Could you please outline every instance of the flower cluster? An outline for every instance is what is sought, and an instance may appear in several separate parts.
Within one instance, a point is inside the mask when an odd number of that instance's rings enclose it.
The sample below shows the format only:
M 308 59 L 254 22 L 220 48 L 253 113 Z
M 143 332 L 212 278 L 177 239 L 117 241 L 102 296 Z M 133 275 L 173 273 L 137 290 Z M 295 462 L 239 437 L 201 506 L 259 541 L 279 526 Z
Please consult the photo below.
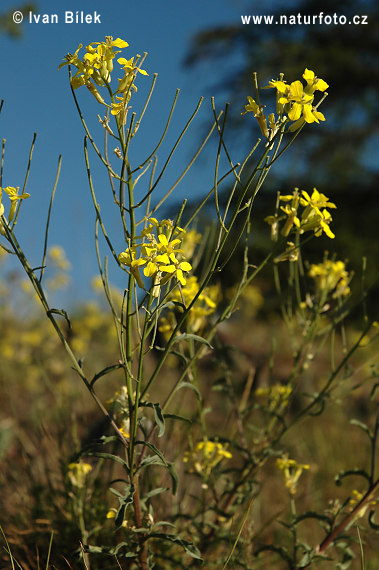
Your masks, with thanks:
M 327 208 L 336 208 L 336 204 L 329 202 L 328 198 L 323 194 L 318 192 L 315 187 L 311 196 L 306 191 L 302 191 L 300 196 L 296 188 L 292 195 L 280 196 L 280 201 L 288 202 L 280 208 L 287 216 L 285 224 L 282 230 L 282 235 L 287 237 L 294 225 L 301 235 L 307 231 L 314 231 L 315 236 L 320 236 L 323 232 L 332 240 L 335 236 L 329 226 L 332 219 L 331 215 Z M 299 218 L 298 211 L 300 205 L 304 208 Z
M 123 49 L 130 45 L 125 41 L 119 38 L 114 41 L 112 36 L 106 36 L 104 42 L 93 42 L 87 46 L 83 59 L 79 58 L 78 54 L 83 46 L 80 44 L 74 55 L 69 54 L 65 57 L 66 61 L 61 64 L 59 68 L 69 64 L 77 68 L 77 71 L 71 80 L 71 84 L 74 90 L 85 85 L 96 99 L 100 103 L 108 106 L 96 87 L 102 87 L 110 84 L 111 80 L 111 72 L 113 71 L 114 59 L 121 52 L 118 48 Z M 133 83 L 138 72 L 144 75 L 148 75 L 146 71 L 140 68 L 137 64 L 137 58 L 132 58 L 128 60 L 122 57 L 117 60 L 123 69 L 124 75 L 119 81 L 119 86 L 115 93 L 120 93 L 121 95 L 116 96 L 117 101 L 112 101 L 111 108 L 111 114 L 116 115 L 121 113 L 122 121 L 124 124 L 127 110 L 127 104 L 131 96 L 132 91 L 138 90 Z
M 262 133 L 270 142 L 274 136 L 282 123 L 288 121 L 292 122 L 288 130 L 292 132 L 297 130 L 306 123 L 325 121 L 324 115 L 320 112 L 313 105 L 315 91 L 325 92 L 329 86 L 324 80 L 317 78 L 312 70 L 305 69 L 303 76 L 306 82 L 306 87 L 298 80 L 288 84 L 284 81 L 282 75 L 280 80 L 271 80 L 265 89 L 274 88 L 277 90 L 277 103 L 276 108 L 278 119 L 276 119 L 274 113 L 269 114 L 267 118 L 263 110 L 264 106 L 256 102 L 252 97 L 248 96 L 248 103 L 245 107 L 243 114 L 251 112 L 257 120 Z
M 2 203 L 2 196 L 3 190 L 7 194 L 11 202 L 11 203 L 8 215 L 8 221 L 11 222 L 14 218 L 18 202 L 30 196 L 30 194 L 26 193 L 18 194 L 19 188 L 18 186 L 17 188 L 9 186 L 4 188 L 0 187 L 0 216 L 3 216 L 5 211 L 4 206 Z M 0 223 L 0 230 L 3 234 L 2 228 L 1 221 Z
M 291 195 L 279 196 L 279 201 L 286 203 L 279 209 L 285 214 L 281 216 L 277 214 L 266 217 L 265 220 L 271 227 L 271 237 L 275 242 L 278 238 L 278 234 L 281 220 L 285 220 L 281 230 L 282 236 L 287 237 L 293 229 L 298 234 L 302 234 L 308 231 L 313 231 L 316 237 L 320 237 L 324 232 L 332 240 L 335 236 L 330 227 L 332 217 L 328 209 L 336 208 L 335 204 L 329 201 L 327 197 L 314 188 L 311 196 L 304 189 L 300 194 L 297 188 Z M 292 242 L 287 242 L 287 250 L 275 260 L 278 261 L 288 260 L 293 261 L 297 259 L 297 252 L 296 248 Z
M 349 288 L 350 276 L 345 267 L 345 263 L 341 261 L 333 261 L 327 258 L 323 263 L 317 264 L 312 264 L 309 270 L 308 274 L 315 282 L 317 293 L 325 297 L 332 293 L 332 298 L 340 298 L 348 296 L 350 293 L 350 286 Z
M 324 115 L 316 109 L 313 105 L 315 91 L 325 92 L 329 85 L 323 80 L 316 77 L 315 73 L 311 70 L 305 69 L 303 77 L 306 82 L 306 86 L 303 85 L 301 81 L 297 80 L 289 84 L 281 80 L 271 80 L 266 88 L 275 88 L 277 91 L 277 111 L 280 116 L 287 115 L 289 120 L 294 123 L 288 128 L 291 131 L 296 131 L 305 123 L 309 123 L 325 121 Z
M 290 397 L 293 391 L 292 387 L 287 385 L 276 384 L 268 387 L 260 387 L 256 389 L 255 393 L 256 397 L 267 398 L 268 406 L 271 411 L 277 411 L 288 406 Z
M 77 462 L 68 464 L 68 477 L 72 486 L 80 488 L 84 487 L 88 473 L 92 470 L 92 466 L 87 463 Z
M 379 499 L 374 499 L 370 501 L 363 504 L 362 508 L 358 510 L 354 519 L 355 520 L 359 518 L 362 518 L 366 513 L 367 509 L 371 506 L 371 507 L 375 506 L 379 503 Z M 355 489 L 352 492 L 352 496 L 349 502 L 349 505 L 354 508 L 364 499 L 365 495 L 361 492 Z
M 192 464 L 195 471 L 206 479 L 208 479 L 211 472 L 223 459 L 230 459 L 232 455 L 221 443 L 208 440 L 207 438 L 202 441 L 198 442 L 194 448 L 190 451 L 185 453 L 183 458 L 183 462 Z
M 207 322 L 207 317 L 214 313 L 217 307 L 217 302 L 220 296 L 220 289 L 218 285 L 212 285 L 204 289 L 199 295 L 196 301 L 189 311 L 186 323 L 188 330 L 193 333 L 197 333 L 205 327 Z M 188 307 L 199 292 L 200 287 L 196 276 L 190 276 L 187 280 L 186 285 L 179 291 L 175 288 L 169 295 L 168 300 L 178 303 L 178 311 L 182 310 L 180 303 Z M 159 331 L 165 334 L 170 334 L 177 325 L 175 312 L 170 310 L 160 321 Z
M 166 283 L 174 276 L 184 287 L 187 281 L 183 275 L 192 269 L 191 264 L 186 261 L 183 255 L 183 250 L 179 247 L 186 230 L 174 226 L 172 220 L 164 220 L 160 222 L 154 218 L 148 219 L 148 225 L 137 239 L 142 239 L 141 243 L 129 247 L 123 252 L 119 254 L 118 259 L 121 264 L 129 267 L 139 286 L 143 289 L 144 285 L 139 272 L 140 267 L 144 266 L 144 275 L 153 279 L 155 290 L 154 294 L 158 296 L 158 291 L 157 287 Z
M 283 455 L 282 457 L 277 459 L 276 463 L 278 468 L 283 472 L 283 476 L 285 481 L 285 485 L 288 489 L 291 495 L 294 495 L 296 492 L 296 488 L 300 477 L 304 470 L 309 470 L 309 465 L 297 463 L 295 460 L 288 458 L 288 455 Z

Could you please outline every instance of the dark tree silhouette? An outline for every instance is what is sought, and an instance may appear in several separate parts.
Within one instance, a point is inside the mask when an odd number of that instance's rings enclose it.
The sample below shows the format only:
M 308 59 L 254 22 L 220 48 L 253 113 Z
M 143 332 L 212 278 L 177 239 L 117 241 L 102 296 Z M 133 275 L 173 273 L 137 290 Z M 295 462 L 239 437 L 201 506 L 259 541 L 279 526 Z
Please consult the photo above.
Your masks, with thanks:
M 13 19 L 13 15 L 16 11 L 20 11 L 24 16 L 30 11 L 36 11 L 36 5 L 31 3 L 20 6 L 15 6 L 14 8 L 10 8 L 0 14 L 0 32 L 4 33 L 14 38 L 17 38 L 21 36 L 23 32 L 23 25 L 15 23 Z

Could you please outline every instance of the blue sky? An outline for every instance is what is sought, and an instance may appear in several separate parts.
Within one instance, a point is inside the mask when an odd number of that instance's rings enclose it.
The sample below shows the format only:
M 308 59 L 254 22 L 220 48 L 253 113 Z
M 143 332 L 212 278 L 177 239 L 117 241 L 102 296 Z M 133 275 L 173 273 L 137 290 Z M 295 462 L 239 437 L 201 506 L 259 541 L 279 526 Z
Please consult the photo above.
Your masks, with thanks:
M 5 102 L 0 119 L 1 138 L 7 139 L 3 185 L 22 186 L 33 132 L 38 133 L 27 190 L 32 195 L 24 204 L 17 228 L 17 234 L 34 266 L 40 263 L 46 215 L 59 155 L 63 157 L 61 174 L 56 196 L 50 233 L 50 244 L 59 244 L 63 246 L 71 262 L 73 278 L 69 293 L 74 298 L 87 298 L 89 280 L 96 272 L 93 231 L 94 213 L 90 198 L 83 156 L 83 130 L 76 111 L 69 87 L 66 68 L 58 71 L 58 67 L 67 52 L 74 52 L 80 43 L 86 45 L 94 41 L 103 41 L 105 34 L 126 39 L 130 46 L 124 53 L 128 58 L 138 53 L 149 52 L 144 65 L 150 78 L 138 77 L 138 97 L 146 96 L 154 72 L 158 73 L 158 82 L 140 139 L 136 143 L 136 156 L 142 157 L 149 151 L 164 126 L 176 88 L 181 88 L 180 96 L 174 118 L 174 129 L 168 140 L 173 141 L 195 106 L 200 96 L 209 94 L 206 88 L 209 83 L 208 70 L 187 71 L 182 64 L 192 36 L 198 30 L 212 25 L 239 20 L 244 2 L 229 0 L 196 0 L 189 2 L 174 0 L 147 0 L 143 2 L 116 0 L 111 3 L 95 0 L 84 0 L 72 2 L 52 0 L 38 0 L 35 13 L 41 15 L 39 23 L 24 20 L 22 38 L 16 40 L 4 35 L 0 36 L 1 54 L 1 97 Z M 100 146 L 104 135 L 95 115 L 103 110 L 85 89 L 76 92 Z M 100 15 L 101 24 L 65 24 L 65 11 Z M 188 196 L 176 196 L 177 200 L 198 194 L 209 187 L 201 188 L 203 162 L 193 173 L 193 179 L 181 191 L 187 192 Z M 104 211 L 111 226 L 117 224 L 117 212 L 112 209 L 112 199 L 104 178 Z M 189 136 L 176 162 L 178 169 L 193 155 L 195 129 Z M 203 106 L 196 128 L 201 129 L 210 110 L 209 97 Z M 58 14 L 59 24 L 41 24 L 43 14 Z M 212 79 L 228 72 L 219 65 L 212 72 Z M 17 7 L 17 3 L 2 1 L 1 11 Z M 95 174 L 97 161 L 92 156 Z

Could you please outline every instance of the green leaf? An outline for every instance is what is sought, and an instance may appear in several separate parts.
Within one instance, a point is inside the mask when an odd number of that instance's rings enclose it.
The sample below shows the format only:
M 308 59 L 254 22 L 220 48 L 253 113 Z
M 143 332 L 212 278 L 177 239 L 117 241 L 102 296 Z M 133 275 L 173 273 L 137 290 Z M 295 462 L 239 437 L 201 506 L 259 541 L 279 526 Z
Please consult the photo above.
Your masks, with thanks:
M 165 420 L 160 406 L 159 403 L 153 403 L 152 406 L 153 406 L 155 421 L 159 429 L 158 433 L 158 437 L 162 437 L 164 435 L 165 429 Z
M 127 506 L 133 502 L 133 496 L 135 492 L 135 488 L 134 485 L 126 485 L 126 494 L 122 497 L 118 497 L 120 505 L 115 518 L 115 524 L 117 528 L 121 527 L 125 519 L 125 511 Z
M 167 488 L 160 487 L 152 490 L 148 492 L 144 495 L 144 499 L 148 499 L 152 497 L 167 491 L 169 489 Z M 166 523 L 169 524 L 171 523 Z
M 151 533 L 148 538 L 158 538 L 162 540 L 166 540 L 179 545 L 184 548 L 185 552 L 193 558 L 200 560 L 202 560 L 200 551 L 198 549 L 192 542 L 181 538 L 180 536 L 164 533 Z
M 163 436 L 163 435 L 165 431 L 165 421 L 164 416 L 160 407 L 159 403 L 141 402 L 140 404 L 141 406 L 153 408 L 154 413 L 155 421 L 159 429 L 158 436 L 159 437 Z
M 143 458 L 139 465 L 139 469 L 141 469 L 144 467 L 151 465 L 158 465 L 166 467 L 166 463 L 163 463 L 161 459 L 155 455 L 150 455 L 148 456 Z
M 365 478 L 368 482 L 369 484 L 371 483 L 371 479 L 369 475 L 365 470 L 361 469 L 352 469 L 350 470 L 345 470 L 340 472 L 335 478 L 335 484 L 338 486 L 342 485 L 342 479 L 343 479 L 348 476 L 361 476 Z
M 189 419 L 182 416 L 180 416 L 176 414 L 166 413 L 168 414 L 164 414 L 164 418 L 166 419 L 170 419 L 182 421 L 187 423 L 192 424 L 192 420 Z
M 195 393 L 198 401 L 200 402 L 202 401 L 202 397 L 200 392 L 198 388 L 193 384 L 192 384 L 189 382 L 183 382 L 179 384 L 175 390 L 176 391 L 177 391 L 183 388 L 187 388 L 193 390 Z
M 145 446 L 147 446 L 155 455 L 159 457 L 163 464 L 167 464 L 167 463 L 163 455 L 155 445 L 149 442 L 139 440 L 135 442 L 136 446 L 138 444 Z
M 356 419 L 352 419 L 351 421 L 350 419 L 350 424 L 355 425 L 361 428 L 369 437 L 371 439 L 373 438 L 373 434 L 367 425 L 360 421 Z
M 157 459 L 149 459 L 149 457 L 145 458 L 141 463 L 140 468 L 149 464 L 153 464 L 162 466 L 169 472 L 172 482 L 172 492 L 175 496 L 177 489 L 178 481 L 178 477 L 172 463 L 167 461 L 166 460 L 161 452 L 157 448 L 155 445 L 149 442 L 141 441 L 135 441 L 136 445 L 139 444 L 147 447 L 153 452 Z
M 111 365 L 109 366 L 100 371 L 99 373 L 95 374 L 90 383 L 92 387 L 96 381 L 101 377 L 115 370 L 119 369 L 123 367 L 122 364 L 118 363 L 119 364 Z
M 184 333 L 175 337 L 173 344 L 184 340 L 192 340 L 205 344 L 210 348 L 213 349 L 212 345 L 205 339 L 202 337 L 195 334 L 189 333 Z
M 95 451 L 97 452 L 89 452 L 85 455 L 106 459 L 108 459 L 114 461 L 122 465 L 129 475 L 129 468 L 127 463 L 122 459 L 118 456 L 108 453 L 99 452 Z

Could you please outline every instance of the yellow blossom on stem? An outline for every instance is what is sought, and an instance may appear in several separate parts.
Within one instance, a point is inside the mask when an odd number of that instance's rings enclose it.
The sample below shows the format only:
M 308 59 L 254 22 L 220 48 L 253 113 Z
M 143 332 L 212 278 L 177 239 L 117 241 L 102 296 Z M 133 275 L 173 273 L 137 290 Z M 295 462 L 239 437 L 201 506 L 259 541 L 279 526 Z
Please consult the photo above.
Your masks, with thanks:
M 302 82 L 298 80 L 288 84 L 281 80 L 271 80 L 267 88 L 275 88 L 277 91 L 277 99 L 279 110 L 279 114 L 287 113 L 288 118 L 293 124 L 289 127 L 289 131 L 293 131 L 297 130 L 305 123 L 309 123 L 325 121 L 325 116 L 313 106 L 314 96 L 315 91 L 325 92 L 329 85 L 323 80 L 316 77 L 313 71 L 306 68 L 303 74 L 303 77 L 307 83 L 305 87 Z
M 309 465 L 297 463 L 294 459 L 289 459 L 287 453 L 280 458 L 277 459 L 276 463 L 278 468 L 282 471 L 285 482 L 285 485 L 289 491 L 292 496 L 296 493 L 296 488 L 301 475 L 304 470 L 309 470 Z
M 141 258 L 137 258 L 138 253 L 137 250 L 137 246 L 127 248 L 124 252 L 119 253 L 118 259 L 119 263 L 128 267 L 130 267 L 131 271 L 137 282 L 140 287 L 143 288 L 143 282 L 139 273 L 139 266 L 146 264 L 146 259 Z
M 293 390 L 292 386 L 286 385 L 277 384 L 267 387 L 260 387 L 256 389 L 255 394 L 258 397 L 268 398 L 269 410 L 275 410 L 288 406 L 290 397 L 291 397 Z
M 355 521 L 359 518 L 361 518 L 366 514 L 367 510 L 370 506 L 375 506 L 379 503 L 379 499 L 374 499 L 370 501 L 369 501 L 363 505 L 361 509 L 359 509 L 354 519 Z M 364 499 L 365 495 L 361 492 L 355 489 L 352 492 L 352 497 L 349 502 L 350 506 L 354 507 Z
M 309 270 L 308 275 L 315 281 L 316 289 L 319 295 L 326 296 L 331 292 L 333 298 L 339 298 L 348 296 L 350 293 L 349 281 L 350 283 L 350 276 L 345 267 L 345 263 L 341 261 L 333 261 L 327 258 L 323 263 L 317 264 L 312 264 Z
M 16 188 L 9 186 L 5 188 L 0 188 L 0 215 L 4 215 L 4 207 L 1 208 L 2 190 L 6 193 L 11 201 L 11 204 L 8 216 L 8 221 L 12 221 L 14 217 L 18 201 L 28 198 L 31 194 L 25 193 L 18 195 L 19 187 Z
M 280 208 L 286 216 L 284 225 L 281 231 L 282 235 L 286 237 L 293 228 L 301 234 L 307 231 L 313 231 L 318 238 L 323 232 L 332 240 L 335 236 L 329 226 L 333 218 L 327 208 L 336 208 L 336 205 L 330 201 L 324 194 L 319 193 L 315 187 L 311 196 L 306 191 L 302 191 L 300 197 L 297 189 L 290 195 L 280 196 L 280 201 L 291 202 Z M 270 225 L 275 222 L 272 216 L 265 219 Z M 298 211 L 300 205 L 304 208 L 301 214 Z
M 86 52 L 81 60 L 78 53 L 83 46 L 80 44 L 74 55 L 69 53 L 59 68 L 68 65 L 75 66 L 77 70 L 71 81 L 72 89 L 77 89 L 82 86 L 85 85 L 96 99 L 100 103 L 108 106 L 96 87 L 102 87 L 110 84 L 114 64 L 113 61 L 117 54 L 121 53 L 121 49 L 128 47 L 128 43 L 120 38 L 113 40 L 113 36 L 106 36 L 104 42 L 93 42 L 86 46 Z M 138 71 L 144 75 L 148 75 L 145 71 L 134 65 L 134 58 L 127 60 L 124 58 L 117 59 L 123 66 L 125 74 L 123 79 L 119 79 L 120 84 L 117 92 L 123 93 L 123 97 L 115 103 L 112 98 L 111 113 L 118 116 L 121 112 L 121 121 L 123 125 L 126 121 L 127 105 L 130 98 L 132 90 L 137 90 L 133 83 Z
M 195 447 L 191 451 L 184 453 L 183 462 L 192 464 L 194 469 L 198 474 L 202 475 L 204 479 L 208 479 L 213 469 L 223 460 L 232 458 L 232 454 L 219 442 L 211 441 L 205 438 L 205 439 L 197 443 Z
M 68 464 L 68 477 L 72 485 L 76 487 L 81 488 L 85 486 L 87 476 L 92 469 L 91 465 L 87 463 L 77 462 Z
M 304 215 L 306 218 L 311 209 L 315 209 L 319 213 L 321 208 L 336 208 L 336 205 L 334 203 L 330 202 L 328 197 L 321 193 L 314 187 L 311 197 L 304 189 L 301 193 L 300 204 L 306 208 Z
M 176 246 L 181 244 L 181 239 L 175 238 L 171 240 L 171 233 L 182 234 L 186 233 L 180 228 L 173 228 L 166 219 L 161 222 L 151 217 L 149 226 L 142 232 L 141 239 L 147 238 L 148 241 L 140 243 L 128 248 L 118 256 L 119 262 L 131 268 L 131 272 L 135 275 L 138 285 L 143 288 L 143 283 L 139 274 L 139 267 L 144 265 L 144 275 L 153 279 L 154 289 L 154 296 L 159 293 L 158 287 L 168 282 L 171 278 L 175 277 L 183 286 L 187 283 L 184 274 L 190 271 L 193 267 L 184 258 L 182 250 Z M 166 233 L 163 232 L 166 227 Z
M 220 289 L 218 285 L 212 285 L 205 288 L 199 295 L 196 301 L 189 311 L 186 323 L 187 331 L 197 333 L 206 326 L 208 317 L 215 312 L 220 295 Z M 199 291 L 200 287 L 196 276 L 191 276 L 186 279 L 186 284 L 182 286 L 180 292 L 177 288 L 172 290 L 168 297 L 168 300 L 178 303 L 176 311 L 180 312 L 183 310 L 182 305 L 184 300 L 185 307 L 189 306 Z M 168 311 L 166 317 L 163 317 L 160 321 L 159 331 L 166 335 L 171 334 L 176 325 L 175 311 Z

